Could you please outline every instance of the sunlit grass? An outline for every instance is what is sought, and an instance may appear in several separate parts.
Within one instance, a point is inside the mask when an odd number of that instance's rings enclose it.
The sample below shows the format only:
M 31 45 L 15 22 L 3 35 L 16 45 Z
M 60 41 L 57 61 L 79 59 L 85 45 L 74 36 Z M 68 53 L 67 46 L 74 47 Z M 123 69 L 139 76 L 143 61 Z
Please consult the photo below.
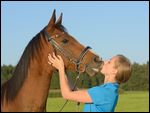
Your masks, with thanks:
M 143 112 L 141 111 L 148 112 L 149 110 L 149 93 L 148 91 L 144 92 L 146 91 L 135 91 L 133 92 L 125 92 L 125 93 L 120 95 L 119 98 L 115 111 L 118 112 Z M 62 98 L 48 98 L 47 105 L 47 111 L 50 112 L 59 112 L 59 111 L 65 102 L 66 101 Z M 70 112 L 68 111 L 73 112 L 82 111 L 84 106 L 84 104 L 80 104 L 80 106 L 78 107 L 76 102 L 70 101 L 69 101 L 65 107 L 62 112 Z

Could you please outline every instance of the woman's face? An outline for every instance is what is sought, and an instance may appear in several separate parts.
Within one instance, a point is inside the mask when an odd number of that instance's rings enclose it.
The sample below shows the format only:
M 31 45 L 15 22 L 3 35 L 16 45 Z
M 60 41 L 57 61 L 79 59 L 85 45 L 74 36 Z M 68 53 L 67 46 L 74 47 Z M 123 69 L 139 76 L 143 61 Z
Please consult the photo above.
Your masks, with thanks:
M 115 62 L 117 59 L 117 57 L 115 56 L 110 59 L 104 62 L 103 69 L 102 67 L 101 73 L 105 75 L 110 75 L 115 73 L 116 71 L 115 67 L 114 69 Z

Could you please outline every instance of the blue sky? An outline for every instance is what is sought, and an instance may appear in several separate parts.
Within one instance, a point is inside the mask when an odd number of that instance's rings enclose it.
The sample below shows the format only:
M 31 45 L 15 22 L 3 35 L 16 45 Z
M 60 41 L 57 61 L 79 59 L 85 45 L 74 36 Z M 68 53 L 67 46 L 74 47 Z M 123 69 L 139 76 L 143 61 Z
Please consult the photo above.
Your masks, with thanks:
M 117 54 L 122 54 L 129 58 L 132 63 L 135 62 L 142 64 L 149 61 L 149 2 L 103 2 L 93 1 L 89 2 L 71 1 L 70 2 L 66 1 L 58 1 L 24 2 L 17 2 L 19 1 L 14 2 L 8 1 L 10 2 L 1 2 L 1 65 L 6 64 L 6 65 L 10 64 L 15 65 L 17 64 L 25 48 L 30 40 L 47 25 L 54 9 L 56 9 L 56 13 L 57 19 L 62 11 L 63 13 L 63 25 L 67 28 L 69 33 L 73 36 L 81 43 L 86 46 L 91 46 L 93 51 L 101 56 L 104 60 L 108 59 Z

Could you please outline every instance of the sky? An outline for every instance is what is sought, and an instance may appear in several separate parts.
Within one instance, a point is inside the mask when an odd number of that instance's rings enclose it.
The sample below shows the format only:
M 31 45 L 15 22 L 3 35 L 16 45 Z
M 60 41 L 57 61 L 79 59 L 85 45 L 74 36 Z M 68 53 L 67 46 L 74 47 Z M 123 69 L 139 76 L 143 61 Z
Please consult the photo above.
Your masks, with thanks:
M 100 56 L 105 60 L 109 59 L 114 56 L 118 54 L 122 54 L 129 58 L 132 63 L 136 62 L 141 64 L 146 63 L 149 59 L 149 2 L 142 1 L 136 2 L 138 1 L 129 2 L 131 1 L 117 2 L 113 2 L 109 1 L 105 2 L 99 1 L 43 1 L 31 1 L 13 1 L 2 1 L 1 4 L 1 65 L 16 65 L 18 62 L 25 48 L 31 39 L 45 27 L 48 23 L 52 15 L 53 10 L 56 9 L 56 14 L 57 20 L 60 15 L 62 11 L 63 17 L 62 23 L 67 29 L 70 35 L 71 35 L 83 45 L 92 47 L 92 50 Z

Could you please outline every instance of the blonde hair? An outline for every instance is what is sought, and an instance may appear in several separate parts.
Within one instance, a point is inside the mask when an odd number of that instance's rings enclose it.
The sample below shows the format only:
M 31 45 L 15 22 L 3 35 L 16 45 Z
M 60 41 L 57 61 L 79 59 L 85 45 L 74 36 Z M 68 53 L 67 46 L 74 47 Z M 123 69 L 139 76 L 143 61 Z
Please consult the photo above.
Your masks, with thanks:
M 122 55 L 118 55 L 116 56 L 117 58 L 116 62 L 115 60 L 115 65 L 114 66 L 117 70 L 116 80 L 119 84 L 122 83 L 123 83 L 129 80 L 129 77 L 130 79 L 132 69 L 131 68 L 131 64 L 129 60 L 129 59 Z

